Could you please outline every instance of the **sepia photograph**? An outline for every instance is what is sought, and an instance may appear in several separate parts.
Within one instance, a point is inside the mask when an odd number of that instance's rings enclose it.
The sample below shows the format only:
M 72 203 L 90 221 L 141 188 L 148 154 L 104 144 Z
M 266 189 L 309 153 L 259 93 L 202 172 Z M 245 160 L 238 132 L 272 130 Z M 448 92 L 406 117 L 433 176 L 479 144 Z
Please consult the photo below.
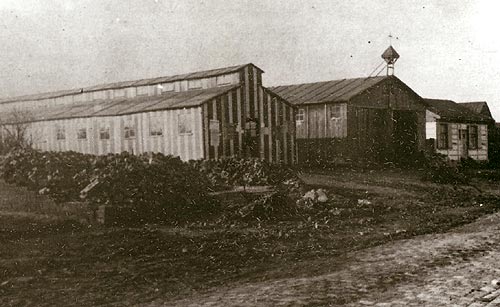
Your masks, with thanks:
M 500 1 L 488 0 L 455 1 L 451 0 L 355 1 L 335 0 L 0 0 L 0 163 L 0 307 L 159 306 L 378 306 L 439 306 L 500 307 Z

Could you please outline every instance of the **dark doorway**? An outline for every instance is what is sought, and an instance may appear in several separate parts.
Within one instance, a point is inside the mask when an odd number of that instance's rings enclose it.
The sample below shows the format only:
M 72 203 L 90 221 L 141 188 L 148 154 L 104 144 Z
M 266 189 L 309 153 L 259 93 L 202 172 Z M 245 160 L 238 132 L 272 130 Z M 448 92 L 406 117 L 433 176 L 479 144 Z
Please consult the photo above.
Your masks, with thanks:
M 254 157 L 260 157 L 259 145 L 260 127 L 258 120 L 254 118 L 247 118 L 245 123 L 244 144 L 244 149 L 245 157 L 249 158 Z
M 401 164 L 409 164 L 413 161 L 418 150 L 418 134 L 417 113 L 410 111 L 394 111 L 393 114 L 393 141 L 392 139 L 394 154 L 394 162 L 397 162 Z
M 357 149 L 355 154 L 362 160 L 374 162 L 384 162 L 387 158 L 387 154 L 388 126 L 389 113 L 386 109 L 381 109 L 357 108 L 356 112 L 357 128 Z

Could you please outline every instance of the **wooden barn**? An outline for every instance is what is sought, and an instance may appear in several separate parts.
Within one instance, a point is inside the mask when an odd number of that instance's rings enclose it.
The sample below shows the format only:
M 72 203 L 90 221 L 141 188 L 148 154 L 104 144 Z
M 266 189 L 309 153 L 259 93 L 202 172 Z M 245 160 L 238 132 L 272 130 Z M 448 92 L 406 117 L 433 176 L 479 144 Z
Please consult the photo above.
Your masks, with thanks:
M 296 119 L 298 158 L 301 162 L 342 162 L 348 160 L 365 160 L 382 162 L 386 161 L 405 162 L 411 161 L 414 154 L 425 148 L 425 105 L 422 98 L 398 78 L 394 76 L 379 76 L 374 77 L 347 79 L 313 83 L 272 87 L 273 91 L 297 107 Z
M 127 151 L 137 154 L 149 152 L 157 152 L 179 156 L 182 160 L 201 159 L 214 159 L 233 156 L 258 157 L 269 161 L 291 163 L 295 162 L 295 110 L 288 102 L 262 85 L 262 70 L 251 63 L 243 65 L 181 75 L 107 84 L 72 90 L 17 97 L 0 100 L 0 123 L 4 124 L 0 132 L 5 137 L 8 130 L 22 122 L 28 126 L 26 135 L 35 148 L 47 151 L 74 151 L 99 155 Z
M 488 125 L 494 123 L 491 117 L 472 110 L 467 106 L 450 100 L 430 99 L 424 99 L 428 107 L 426 118 L 426 132 L 427 138 L 431 143 L 435 151 L 445 155 L 451 160 L 457 160 L 471 158 L 475 160 L 488 161 Z

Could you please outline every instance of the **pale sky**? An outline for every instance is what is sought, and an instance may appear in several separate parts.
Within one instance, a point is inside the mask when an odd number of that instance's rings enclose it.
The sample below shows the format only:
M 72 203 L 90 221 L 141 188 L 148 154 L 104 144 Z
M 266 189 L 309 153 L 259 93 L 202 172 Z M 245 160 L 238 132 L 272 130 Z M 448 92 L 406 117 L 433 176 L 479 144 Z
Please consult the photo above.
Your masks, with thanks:
M 395 67 L 396 75 L 423 97 L 450 99 L 457 101 L 487 101 L 496 119 L 500 120 L 500 1 L 382 1 L 303 1 L 281 0 L 277 1 L 177 0 L 0 0 L 0 85 L 1 97 L 81 87 L 103 83 L 177 74 L 241 64 L 251 62 L 265 70 L 263 85 L 267 86 L 366 76 L 382 62 L 380 55 L 389 44 L 388 33 L 393 34 L 392 44 L 401 56 Z

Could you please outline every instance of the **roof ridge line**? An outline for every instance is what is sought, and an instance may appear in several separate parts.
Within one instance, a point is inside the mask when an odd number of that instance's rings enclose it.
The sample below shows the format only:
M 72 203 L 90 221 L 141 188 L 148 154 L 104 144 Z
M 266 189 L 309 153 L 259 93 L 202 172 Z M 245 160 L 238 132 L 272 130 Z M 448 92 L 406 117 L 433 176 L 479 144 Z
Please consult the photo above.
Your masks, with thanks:
M 326 80 L 313 82 L 299 83 L 291 84 L 287 84 L 272 86 L 268 86 L 271 88 L 283 87 L 290 86 L 296 86 L 313 84 L 320 83 L 332 82 L 337 81 L 341 81 L 359 79 L 365 79 L 382 78 L 393 77 L 391 76 L 370 76 L 366 77 L 361 77 L 345 78 Z
M 0 98 L 0 104 L 4 103 L 47 99 L 92 92 L 103 90 L 120 89 L 130 87 L 136 87 L 159 84 L 165 82 L 172 82 L 182 80 L 201 79 L 205 77 L 191 77 L 188 75 L 213 72 L 224 70 L 230 70 L 225 73 L 229 73 L 233 70 L 237 70 L 247 66 L 251 65 L 263 72 L 264 71 L 252 63 L 248 63 L 242 64 L 203 70 L 194 71 L 190 72 L 156 77 L 148 78 L 143 78 L 135 80 L 130 80 L 102 83 L 81 87 L 43 92 L 39 93 L 26 94 L 9 97 Z M 142 81 L 152 81 L 158 79 L 158 81 L 149 84 L 135 85 Z M 161 80 L 166 78 L 172 78 L 173 80 L 160 82 Z M 32 96 L 40 96 L 42 95 L 47 95 L 47 97 L 37 98 Z M 99 89 L 99 87 L 104 87 L 109 85 L 109 88 Z M 132 83 L 125 86 L 118 85 L 127 83 Z M 114 84 L 118 84 L 115 86 L 110 86 Z M 209 78 L 210 76 L 204 76 Z

